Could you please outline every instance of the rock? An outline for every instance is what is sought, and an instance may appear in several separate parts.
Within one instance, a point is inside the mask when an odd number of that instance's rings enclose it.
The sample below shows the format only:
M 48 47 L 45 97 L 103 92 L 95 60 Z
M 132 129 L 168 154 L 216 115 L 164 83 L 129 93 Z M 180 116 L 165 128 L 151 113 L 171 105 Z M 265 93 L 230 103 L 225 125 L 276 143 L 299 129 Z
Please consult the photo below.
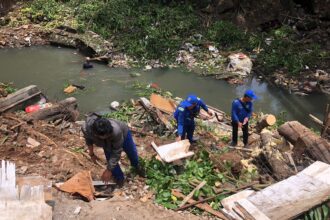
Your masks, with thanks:
M 141 76 L 141 74 L 136 72 L 134 72 L 130 73 L 130 76 L 133 77 L 137 77 Z M 154 68 L 156 65 L 155 63 Z
M 146 65 L 145 68 L 145 70 L 151 70 L 152 68 L 152 66 L 148 65 Z
M 113 101 L 112 103 L 111 101 L 110 107 L 115 110 L 118 110 L 118 108 L 120 105 L 121 104 L 117 101 Z
M 28 137 L 26 146 L 32 148 L 38 147 L 40 144 L 39 142 L 34 139 L 30 137 Z
M 234 6 L 234 4 L 232 0 L 218 0 L 217 3 L 216 9 L 219 14 L 221 14 L 233 8 Z
M 103 56 L 104 56 L 109 53 L 108 52 L 112 50 L 112 44 L 109 42 L 103 39 L 102 37 L 91 31 L 88 31 L 83 34 L 78 34 L 69 32 L 64 30 L 56 29 L 50 33 L 49 37 L 49 41 L 51 44 L 81 49 L 79 50 L 86 52 L 90 55 L 98 57 Z
M 310 84 L 309 85 L 314 88 L 315 87 L 317 86 L 317 81 L 312 81 L 308 83 Z
M 212 52 L 218 53 L 218 49 L 216 47 L 209 45 L 208 48 L 209 51 Z
M 21 174 L 25 174 L 28 168 L 27 166 L 23 166 L 20 168 Z
M 74 211 L 74 215 L 78 215 L 80 213 L 81 209 L 81 207 L 79 206 L 77 207 L 76 207 Z

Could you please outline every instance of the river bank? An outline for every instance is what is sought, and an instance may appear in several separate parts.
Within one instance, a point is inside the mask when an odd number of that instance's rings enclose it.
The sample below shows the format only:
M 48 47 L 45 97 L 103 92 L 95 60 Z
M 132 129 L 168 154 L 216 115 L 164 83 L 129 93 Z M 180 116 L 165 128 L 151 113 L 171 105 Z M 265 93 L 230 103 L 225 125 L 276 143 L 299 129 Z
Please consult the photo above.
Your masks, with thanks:
M 214 77 L 218 79 L 223 79 L 233 84 L 243 84 L 246 76 L 255 75 L 259 78 L 298 95 L 305 95 L 313 93 L 324 93 L 329 94 L 330 83 L 327 47 L 313 50 L 305 49 L 297 54 L 293 51 L 298 50 L 298 46 L 294 47 L 287 43 L 287 38 L 295 35 L 309 35 L 298 41 L 305 42 L 318 41 L 312 38 L 317 34 L 321 35 L 318 42 L 322 43 L 326 37 L 322 31 L 327 26 L 327 22 L 320 23 L 317 19 L 304 14 L 305 18 L 310 22 L 316 22 L 317 28 L 299 30 L 299 34 L 293 32 L 285 26 L 281 29 L 274 27 L 275 32 L 269 34 L 268 38 L 259 39 L 253 35 L 246 36 L 233 26 L 225 23 L 214 29 L 216 36 L 222 39 L 237 39 L 226 42 L 239 45 L 236 49 L 222 48 L 214 41 L 209 41 L 206 33 L 193 35 L 186 38 L 178 50 L 177 48 L 169 60 L 141 58 L 130 55 L 122 48 L 115 35 L 107 39 L 91 31 L 82 32 L 76 24 L 71 12 L 59 11 L 58 14 L 65 13 L 61 16 L 50 19 L 44 13 L 37 17 L 33 17 L 36 12 L 31 6 L 19 3 L 9 14 L 1 19 L 2 23 L 0 41 L 1 48 L 51 44 L 77 48 L 88 56 L 93 56 L 95 60 L 107 63 L 111 67 L 120 67 L 129 68 L 138 66 L 146 69 L 168 67 L 178 67 L 182 66 L 201 75 Z M 253 64 L 252 71 L 242 75 L 234 71 L 229 71 L 229 61 L 228 57 L 232 54 L 237 54 L 242 52 L 246 54 Z M 305 58 L 311 61 L 312 65 L 305 63 Z M 224 31 L 224 36 L 218 35 L 218 31 Z M 246 38 L 256 43 L 246 43 Z M 233 33 L 227 33 L 227 29 L 233 29 Z M 241 49 L 248 46 L 249 50 Z M 277 52 L 284 49 L 288 51 Z M 62 22 L 65 17 L 66 22 Z M 43 13 L 42 9 L 38 12 Z

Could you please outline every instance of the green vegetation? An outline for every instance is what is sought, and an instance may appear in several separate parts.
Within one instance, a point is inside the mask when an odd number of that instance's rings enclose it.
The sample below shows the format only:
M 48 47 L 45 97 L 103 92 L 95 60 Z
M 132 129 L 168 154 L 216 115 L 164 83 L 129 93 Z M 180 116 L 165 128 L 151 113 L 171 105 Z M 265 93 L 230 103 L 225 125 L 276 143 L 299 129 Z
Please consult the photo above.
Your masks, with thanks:
M 147 183 L 156 193 L 156 202 L 168 208 L 175 209 L 181 201 L 170 193 L 172 189 L 179 189 L 184 195 L 188 195 L 201 181 L 205 180 L 207 184 L 195 193 L 193 198 L 198 200 L 201 197 L 208 197 L 216 195 L 215 188 L 220 186 L 225 183 L 230 183 L 234 185 L 242 180 L 249 181 L 250 179 L 245 177 L 254 173 L 242 172 L 244 177 L 240 178 L 240 180 L 236 180 L 230 176 L 231 164 L 225 164 L 226 170 L 225 172 L 221 172 L 217 169 L 209 158 L 209 154 L 205 151 L 199 151 L 192 160 L 187 160 L 184 166 L 184 172 L 180 172 L 179 168 L 174 165 L 164 164 L 154 158 L 148 161 L 143 161 L 147 169 L 147 177 L 148 175 Z M 219 202 L 231 193 L 225 191 L 218 195 L 214 201 L 210 204 L 214 209 L 218 209 L 220 205 Z M 232 182 L 234 180 L 237 182 Z
M 163 90 L 159 88 L 155 88 L 158 86 L 155 84 L 149 84 L 141 83 L 137 81 L 137 82 L 130 86 L 135 92 L 139 97 L 145 97 L 149 98 L 150 97 L 152 93 L 158 94 L 162 96 L 167 98 L 171 98 L 173 96 L 171 92 L 167 91 L 163 91 Z
M 260 39 L 249 33 L 243 31 L 236 26 L 232 23 L 227 21 L 217 21 L 208 29 L 207 34 L 208 39 L 216 43 L 217 46 L 221 48 L 228 48 L 234 50 L 241 50 L 245 51 L 247 50 L 251 50 L 256 47 L 257 47 Z
M 262 46 L 263 50 L 260 55 L 261 60 L 261 64 L 265 67 L 266 72 L 272 73 L 274 71 L 279 68 L 284 68 L 291 74 L 297 74 L 304 69 L 306 65 L 310 66 L 314 65 L 317 61 L 321 53 L 317 45 L 306 45 L 296 39 L 296 35 L 293 31 L 291 27 L 286 26 L 282 26 L 282 27 L 271 32 L 268 37 L 271 40 L 270 45 L 266 44 L 263 40 Z
M 133 114 L 135 109 L 133 105 L 130 103 L 125 103 L 127 102 L 123 103 L 122 103 L 118 111 L 114 111 L 105 115 L 104 116 L 104 117 L 109 118 L 115 119 L 128 123 L 130 120 Z
M 114 42 L 116 51 L 121 51 L 133 57 L 141 63 L 154 59 L 168 64 L 174 62 L 178 51 L 184 43 L 190 43 L 195 46 L 199 46 L 201 50 L 197 51 L 194 55 L 198 59 L 203 60 L 201 53 L 209 53 L 201 46 L 210 44 L 215 46 L 223 52 L 234 51 L 241 51 L 245 53 L 256 53 L 257 57 L 256 62 L 266 74 L 270 74 L 279 69 L 294 75 L 298 74 L 307 67 L 313 67 L 318 61 L 328 57 L 329 53 L 320 50 L 318 45 L 306 44 L 301 42 L 291 27 L 285 25 L 268 33 L 256 34 L 242 30 L 229 21 L 217 20 L 211 20 L 210 25 L 206 27 L 203 17 L 199 15 L 199 9 L 208 5 L 209 1 L 187 1 L 183 3 L 179 1 L 131 0 L 109 0 L 105 1 L 97 0 L 35 0 L 28 3 L 26 8 L 22 9 L 23 14 L 33 22 L 42 23 L 46 26 L 68 25 L 81 31 L 91 30 Z M 218 71 L 210 67 L 207 72 Z
M 214 171 L 212 162 L 209 160 L 207 152 L 202 151 L 204 152 L 200 152 L 195 160 L 190 160 L 186 161 L 184 168 L 185 172 L 181 174 L 177 173 L 176 166 L 168 164 L 164 165 L 159 161 L 155 159 L 146 162 L 147 172 L 148 177 L 147 182 L 156 193 L 156 202 L 168 208 L 175 209 L 180 202 L 178 199 L 171 194 L 171 189 L 179 189 L 183 194 L 188 195 L 195 187 L 195 185 L 204 180 L 208 182 L 202 189 L 198 191 L 194 194 L 194 198 L 199 198 L 199 196 L 211 196 L 215 194 L 212 188 L 218 180 L 220 182 L 225 182 L 226 180 L 223 174 Z M 215 201 L 219 201 L 227 196 L 225 192 L 224 195 L 219 195 Z
M 303 215 L 297 218 L 299 220 L 328 220 L 329 218 L 329 210 L 330 210 L 329 206 L 325 203 L 323 204 L 318 206 L 310 210 Z
M 15 89 L 11 83 L 1 83 L 0 81 L 0 91 L 2 90 L 7 94 L 8 94 L 12 93 L 16 91 L 16 87 Z
M 165 6 L 161 4 L 146 1 L 130 0 L 112 0 L 104 2 L 95 0 L 89 1 L 79 0 L 81 1 L 73 1 L 72 5 L 77 6 L 74 13 L 78 20 L 81 30 L 85 30 L 90 29 L 100 34 L 106 38 L 112 37 L 118 47 L 127 53 L 141 60 L 148 59 L 159 59 L 163 61 L 172 60 L 176 52 L 180 47 L 184 39 L 190 36 L 199 24 L 198 19 L 191 6 L 183 4 L 178 4 L 174 6 Z

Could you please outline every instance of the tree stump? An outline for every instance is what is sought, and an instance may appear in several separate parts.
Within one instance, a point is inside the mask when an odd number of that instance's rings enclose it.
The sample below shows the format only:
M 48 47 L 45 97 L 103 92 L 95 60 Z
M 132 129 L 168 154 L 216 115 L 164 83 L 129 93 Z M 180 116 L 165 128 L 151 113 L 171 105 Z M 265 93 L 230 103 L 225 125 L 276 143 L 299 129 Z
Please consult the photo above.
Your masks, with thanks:
M 271 114 L 266 114 L 268 115 L 264 115 L 257 123 L 256 128 L 256 132 L 259 133 L 263 130 L 262 129 L 267 127 L 270 126 L 274 125 L 276 122 L 276 118 L 275 116 Z

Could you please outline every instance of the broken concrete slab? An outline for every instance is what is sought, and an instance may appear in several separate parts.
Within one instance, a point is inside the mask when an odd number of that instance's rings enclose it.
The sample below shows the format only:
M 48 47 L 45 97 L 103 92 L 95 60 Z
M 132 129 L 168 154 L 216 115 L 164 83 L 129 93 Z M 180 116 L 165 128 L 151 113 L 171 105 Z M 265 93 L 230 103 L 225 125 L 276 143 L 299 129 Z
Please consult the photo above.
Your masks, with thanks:
M 15 164 L 8 161 L 1 161 L 0 178 L 0 213 L 1 219 L 9 219 L 32 220 L 52 220 L 52 208 L 45 203 L 44 198 L 44 189 L 43 185 L 29 186 L 31 185 L 24 185 L 20 188 L 16 186 Z

